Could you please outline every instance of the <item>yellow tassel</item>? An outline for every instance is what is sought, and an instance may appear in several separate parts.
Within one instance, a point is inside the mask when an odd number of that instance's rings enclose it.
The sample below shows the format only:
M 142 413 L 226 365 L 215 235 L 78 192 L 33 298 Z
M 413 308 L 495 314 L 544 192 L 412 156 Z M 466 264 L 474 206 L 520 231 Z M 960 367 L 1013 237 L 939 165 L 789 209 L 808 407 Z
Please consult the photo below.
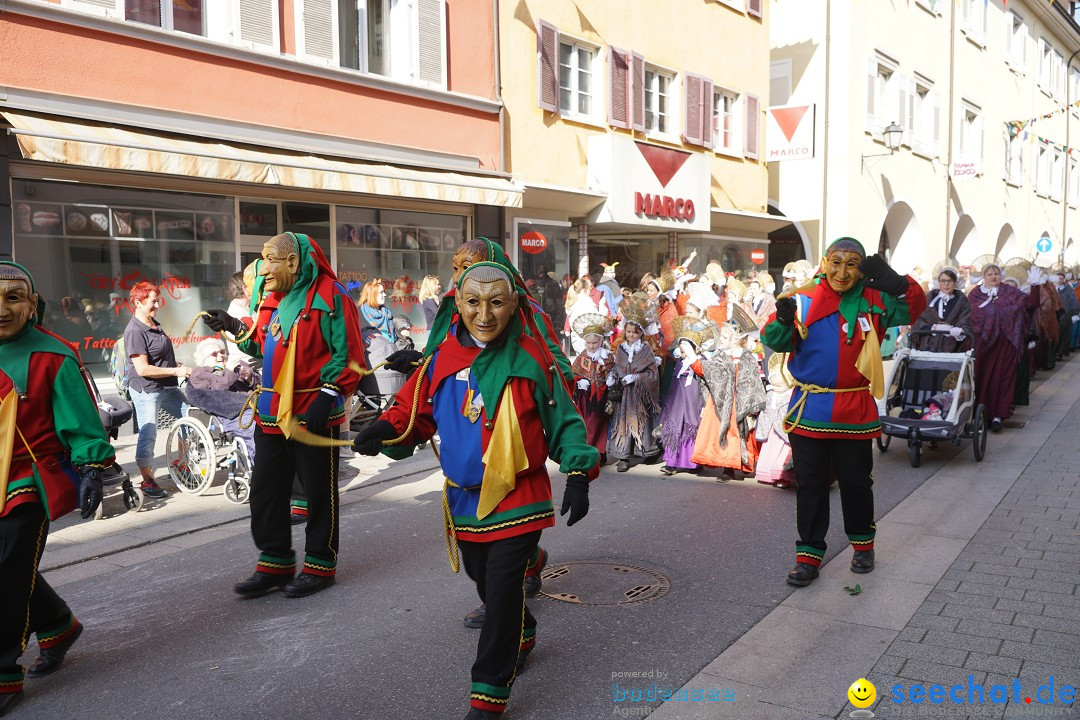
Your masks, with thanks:
M 477 512 L 477 518 L 482 519 L 491 513 L 497 506 L 516 486 L 516 475 L 528 468 L 529 464 L 522 437 L 511 388 L 509 384 L 504 389 L 497 410 L 495 424 L 488 446 L 482 458 L 485 466 Z
M 874 325 L 871 320 L 869 332 L 864 333 L 864 343 L 855 364 L 860 373 L 870 381 L 870 393 L 879 400 L 884 396 L 884 372 L 879 339 Z
M 297 344 L 294 330 L 292 340 L 289 341 L 284 361 L 274 384 L 274 392 L 278 395 L 277 418 L 278 424 L 286 438 L 290 438 L 295 428 L 293 420 L 293 400 Z
M 6 504 L 7 489 L 10 469 L 14 453 L 14 437 L 16 422 L 18 395 L 13 389 L 0 403 L 0 513 Z

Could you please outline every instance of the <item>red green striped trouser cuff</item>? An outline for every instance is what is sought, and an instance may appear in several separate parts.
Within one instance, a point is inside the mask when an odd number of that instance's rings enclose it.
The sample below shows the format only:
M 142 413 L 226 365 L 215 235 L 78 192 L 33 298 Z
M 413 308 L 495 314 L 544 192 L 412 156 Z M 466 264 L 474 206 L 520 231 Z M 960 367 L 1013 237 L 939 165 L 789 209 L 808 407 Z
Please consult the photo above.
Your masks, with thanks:
M 825 551 L 821 549 L 808 545 L 801 544 L 797 544 L 796 551 L 796 559 L 797 563 L 803 563 L 817 568 L 821 565 Z
M 277 575 L 293 575 L 295 572 L 295 555 L 291 554 L 286 556 L 276 556 L 265 553 L 261 553 L 257 562 L 256 568 L 256 572 Z
M 473 682 L 471 685 L 470 702 L 472 708 L 500 714 L 506 709 L 511 688 L 494 686 L 485 683 Z
M 525 627 L 522 632 L 519 651 L 529 652 L 534 648 L 536 641 L 536 627 L 529 628 Z
M 872 532 L 867 534 L 859 534 L 857 535 L 849 534 L 848 539 L 854 551 L 868 551 L 874 549 L 874 543 L 876 532 Z
M 333 577 L 336 573 L 336 560 L 328 560 L 310 555 L 305 555 L 302 571 L 304 573 L 325 577 Z
M 309 513 L 308 502 L 305 500 L 295 498 L 291 500 L 291 514 L 294 516 L 300 516 L 307 517 Z
M 24 674 L 20 669 L 20 672 L 14 673 L 0 673 L 0 694 L 7 694 L 19 692 L 23 690 L 24 682 Z
M 543 570 L 547 563 L 548 559 L 548 552 L 539 546 L 537 546 L 530 558 L 529 562 L 526 568 L 525 577 L 529 577 L 537 575 Z
M 39 648 L 43 650 L 53 647 L 67 640 L 72 634 L 76 632 L 81 625 L 74 615 L 69 613 L 69 619 L 64 623 L 57 627 L 48 630 L 36 632 Z

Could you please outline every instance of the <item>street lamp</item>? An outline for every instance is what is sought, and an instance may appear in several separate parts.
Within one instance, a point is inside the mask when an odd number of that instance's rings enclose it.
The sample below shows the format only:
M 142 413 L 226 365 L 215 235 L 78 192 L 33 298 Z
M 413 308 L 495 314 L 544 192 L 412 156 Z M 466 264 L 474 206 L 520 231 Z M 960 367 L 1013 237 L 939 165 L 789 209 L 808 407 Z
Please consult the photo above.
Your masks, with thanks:
M 881 157 L 894 154 L 900 146 L 904 130 L 904 128 L 894 121 L 884 128 L 883 133 L 884 142 L 889 152 L 887 153 L 865 154 L 861 155 L 863 168 L 865 169 L 865 162 L 866 158 Z

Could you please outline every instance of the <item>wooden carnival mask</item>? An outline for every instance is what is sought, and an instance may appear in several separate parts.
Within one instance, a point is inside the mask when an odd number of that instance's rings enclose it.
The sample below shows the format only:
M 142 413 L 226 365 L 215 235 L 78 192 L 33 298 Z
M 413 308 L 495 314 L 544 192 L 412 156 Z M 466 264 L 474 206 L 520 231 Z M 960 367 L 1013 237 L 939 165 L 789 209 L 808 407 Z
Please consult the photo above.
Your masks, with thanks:
M 455 301 L 462 322 L 475 340 L 487 344 L 499 338 L 508 327 L 518 307 L 518 295 L 514 288 L 510 275 L 497 266 L 485 263 L 461 275 Z
M 258 273 L 265 278 L 264 289 L 269 292 L 276 292 L 287 293 L 294 285 L 299 274 L 300 260 L 295 242 L 289 234 L 282 234 L 272 238 L 264 244 L 262 252 L 262 260 Z

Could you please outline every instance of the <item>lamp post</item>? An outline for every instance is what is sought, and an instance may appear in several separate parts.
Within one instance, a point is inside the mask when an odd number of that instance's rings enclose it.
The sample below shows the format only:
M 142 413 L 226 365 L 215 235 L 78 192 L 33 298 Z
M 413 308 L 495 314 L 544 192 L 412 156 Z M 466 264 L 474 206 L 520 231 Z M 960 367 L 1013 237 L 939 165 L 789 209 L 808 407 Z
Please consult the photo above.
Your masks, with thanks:
M 888 153 L 862 154 L 862 168 L 865 169 L 865 161 L 867 158 L 880 157 L 891 155 L 899 148 L 904 130 L 904 128 L 894 121 L 887 126 L 883 131 L 883 136 L 886 147 L 889 151 Z
M 1060 240 L 1059 262 L 1064 266 L 1064 252 L 1067 239 L 1066 229 L 1069 206 L 1069 185 L 1071 149 L 1069 144 L 1070 140 L 1071 90 L 1071 82 L 1070 69 L 1072 61 L 1080 54 L 1080 47 L 1069 56 L 1066 65 L 1066 71 L 1065 75 L 1066 86 L 1065 123 L 1066 127 L 1065 138 L 1065 147 L 1066 157 L 1065 162 L 1062 205 L 1063 209 L 1062 234 Z

